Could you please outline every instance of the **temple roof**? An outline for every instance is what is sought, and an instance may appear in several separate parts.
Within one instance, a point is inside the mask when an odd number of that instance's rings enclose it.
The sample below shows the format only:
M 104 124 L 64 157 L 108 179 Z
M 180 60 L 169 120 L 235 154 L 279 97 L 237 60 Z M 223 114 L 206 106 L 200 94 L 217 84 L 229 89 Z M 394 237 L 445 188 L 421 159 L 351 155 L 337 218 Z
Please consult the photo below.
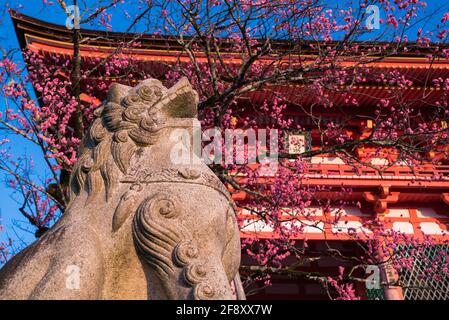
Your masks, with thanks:
M 139 47 L 123 49 L 125 53 L 132 55 L 133 59 L 140 61 L 144 70 L 151 70 L 152 76 L 157 77 L 166 73 L 167 65 L 178 61 L 189 62 L 189 57 L 184 53 L 174 37 L 169 36 L 114 32 L 80 29 L 84 41 L 80 46 L 80 52 L 82 59 L 99 58 L 107 57 L 116 50 L 119 44 L 138 38 L 140 43 Z M 414 86 L 405 89 L 401 89 L 403 98 L 419 101 L 419 97 L 426 96 L 426 104 L 430 105 L 441 98 L 442 91 L 438 88 L 432 87 L 431 80 L 438 78 L 449 78 L 449 59 L 436 59 L 430 62 L 426 55 L 434 48 L 418 48 L 417 44 L 407 43 L 409 51 L 394 55 L 390 54 L 386 57 L 367 64 L 363 68 L 375 74 L 385 72 L 399 72 L 409 79 L 414 80 Z M 15 11 L 9 11 L 22 49 L 26 48 L 43 53 L 46 56 L 59 55 L 70 57 L 73 53 L 72 32 L 63 26 L 50 23 L 21 14 Z M 248 97 L 253 103 L 257 104 L 271 98 L 273 91 L 282 92 L 288 102 L 307 105 L 313 96 L 302 90 L 304 94 L 298 95 L 298 85 L 283 85 L 270 90 L 258 91 L 249 93 Z M 351 88 L 351 93 L 358 98 L 361 105 L 373 104 L 391 95 L 391 91 L 399 88 L 379 85 L 375 83 L 368 83 Z M 294 44 L 297 48 L 291 49 L 292 43 L 284 40 L 278 40 L 273 42 L 272 48 L 275 53 L 288 49 L 298 53 L 301 58 L 301 63 L 307 63 L 307 60 L 313 61 L 316 53 L 311 49 L 310 42 L 305 41 L 300 44 Z M 332 102 L 339 105 L 344 104 L 345 97 L 340 93 L 327 92 Z M 224 59 L 226 63 L 239 65 L 241 61 L 237 53 L 227 53 Z M 374 47 L 383 45 L 385 43 L 361 42 L 357 44 L 362 52 Z M 352 67 L 358 61 L 350 57 L 338 63 L 342 66 Z M 203 52 L 198 52 L 196 58 L 198 62 L 208 61 Z M 86 81 L 114 81 L 114 79 L 106 79 L 100 75 Z M 224 46 L 230 45 L 229 39 L 221 39 Z M 268 56 L 262 60 L 270 63 Z
M 175 37 L 167 35 L 114 32 L 84 29 L 79 30 L 85 40 L 82 46 L 99 49 L 97 55 L 115 48 L 119 42 L 128 41 L 138 38 L 141 43 L 138 49 L 132 51 L 151 57 L 149 50 L 155 50 L 160 53 L 165 52 L 173 52 L 182 50 L 181 46 L 177 41 Z M 72 32 L 64 26 L 47 22 L 10 10 L 10 14 L 22 49 L 35 42 L 44 45 L 56 48 L 67 49 L 71 47 L 72 39 Z M 425 48 L 413 42 L 406 43 L 408 50 L 395 54 L 390 52 L 389 56 L 374 64 L 380 68 L 396 68 L 417 69 L 425 68 L 429 65 L 427 55 L 435 50 L 436 44 Z M 272 40 L 272 48 L 274 53 L 286 50 L 300 53 L 304 56 L 317 54 L 311 45 L 317 42 L 303 40 L 299 43 L 287 40 Z M 357 45 L 362 53 L 371 48 L 379 47 L 390 44 L 387 42 L 350 42 L 353 46 Z M 449 69 L 449 59 L 434 61 L 433 69 Z M 232 46 L 232 40 L 220 37 L 219 42 L 223 47 Z M 339 42 L 336 41 L 332 43 L 326 42 L 331 45 Z M 162 59 L 168 59 L 172 54 Z M 190 37 L 184 37 L 187 41 Z M 44 46 L 43 48 L 51 49 Z

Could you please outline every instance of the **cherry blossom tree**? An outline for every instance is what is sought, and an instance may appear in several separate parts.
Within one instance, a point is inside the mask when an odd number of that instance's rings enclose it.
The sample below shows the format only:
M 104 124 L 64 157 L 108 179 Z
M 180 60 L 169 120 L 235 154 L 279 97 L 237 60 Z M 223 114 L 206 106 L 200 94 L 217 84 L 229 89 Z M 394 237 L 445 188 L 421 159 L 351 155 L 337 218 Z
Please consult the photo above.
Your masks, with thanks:
M 277 239 L 262 239 L 256 236 L 245 238 L 242 242 L 244 252 L 256 261 L 260 268 L 241 268 L 246 280 L 269 285 L 273 273 L 316 280 L 326 288 L 330 298 L 357 299 L 353 283 L 366 281 L 357 275 L 357 271 L 369 265 L 389 265 L 399 271 L 412 265 L 414 259 L 403 254 L 397 243 L 406 244 L 418 253 L 434 243 L 431 238 L 422 241 L 387 228 L 379 216 L 363 226 L 372 231 L 370 235 L 354 233 L 352 237 L 362 250 L 360 255 L 345 256 L 328 242 L 326 250 L 316 256 L 331 256 L 354 263 L 352 269 L 341 267 L 332 275 L 301 272 L 294 266 L 309 261 L 307 239 L 294 241 L 308 227 L 321 228 L 321 221 L 308 225 L 287 223 L 311 218 L 310 206 L 319 207 L 326 212 L 337 210 L 330 223 L 339 224 L 339 208 L 361 204 L 343 200 L 331 200 L 317 195 L 327 192 L 351 193 L 350 188 L 332 189 L 308 186 L 304 181 L 311 157 L 319 155 L 337 156 L 353 167 L 354 174 L 360 174 L 361 168 L 370 168 L 381 174 L 392 166 L 400 164 L 407 166 L 411 174 L 424 163 L 440 163 L 447 161 L 448 143 L 447 121 L 449 116 L 448 100 L 449 78 L 431 78 L 431 66 L 436 60 L 449 58 L 447 45 L 449 12 L 438 7 L 439 22 L 431 27 L 427 22 L 426 3 L 418 0 L 367 0 L 339 2 L 312 0 L 213 0 L 133 1 L 115 0 L 90 3 L 74 2 L 81 10 L 80 26 L 115 31 L 113 19 L 123 19 L 120 32 L 135 32 L 124 41 L 116 43 L 117 49 L 106 58 L 82 59 L 79 45 L 90 42 L 79 29 L 73 28 L 73 55 L 69 58 L 59 55 L 45 56 L 40 52 L 25 50 L 22 54 L 25 64 L 11 52 L 3 54 L 0 64 L 1 93 L 6 106 L 0 113 L 0 129 L 8 134 L 19 136 L 40 148 L 48 175 L 37 180 L 32 159 L 9 153 L 8 139 L 0 140 L 0 168 L 7 176 L 7 183 L 22 200 L 20 213 L 36 229 L 36 237 L 42 236 L 64 211 L 70 200 L 67 188 L 71 168 L 77 160 L 77 147 L 112 80 L 131 85 L 135 79 L 159 76 L 144 68 L 126 49 L 141 47 L 141 38 L 147 33 L 167 38 L 167 43 L 180 49 L 176 63 L 164 63 L 165 78 L 161 79 L 168 87 L 185 75 L 201 97 L 198 107 L 203 129 L 217 127 L 224 129 L 278 129 L 279 161 L 277 174 L 266 179 L 255 166 L 219 163 L 210 166 L 233 193 L 245 196 L 236 203 L 272 227 Z M 409 54 L 425 56 L 429 63 L 428 78 L 415 79 L 396 71 L 372 68 L 373 64 L 389 57 Z M 291 129 L 299 131 L 314 130 L 313 146 L 297 154 L 290 154 L 283 133 Z M 367 95 L 357 89 L 365 84 L 392 88 L 385 97 L 370 96 L 373 111 L 346 112 L 340 109 L 335 96 L 352 110 L 357 110 Z M 430 277 L 448 273 L 449 257 L 443 251 L 436 260 L 427 261 Z M 384 14 L 379 20 L 380 30 L 367 23 L 371 17 L 370 5 L 379 8 Z M 309 127 L 294 122 L 290 116 L 291 110 L 296 110 L 311 119 Z M 68 2 L 43 0 L 43 6 L 61 7 L 61 13 L 71 15 Z M 420 99 L 409 99 L 405 92 L 418 84 L 425 88 Z M 342 113 L 341 122 L 329 121 L 322 116 L 323 110 Z M 350 129 L 356 121 L 373 124 L 360 131 Z M 10 244 L 2 243 L 0 259 L 6 260 L 13 252 L 5 251 Z M 387 161 L 381 165 L 373 165 L 371 159 L 381 157 Z M 253 103 L 257 92 L 267 92 L 260 102 Z M 281 88 L 293 85 L 299 89 L 293 94 Z M 442 93 L 436 98 L 429 98 L 434 87 Z M 367 150 L 363 157 L 359 156 L 361 149 Z M 286 258 L 297 262 L 285 264 Z M 429 159 L 429 153 L 440 155 Z M 91 81 L 101 76 L 103 80 Z

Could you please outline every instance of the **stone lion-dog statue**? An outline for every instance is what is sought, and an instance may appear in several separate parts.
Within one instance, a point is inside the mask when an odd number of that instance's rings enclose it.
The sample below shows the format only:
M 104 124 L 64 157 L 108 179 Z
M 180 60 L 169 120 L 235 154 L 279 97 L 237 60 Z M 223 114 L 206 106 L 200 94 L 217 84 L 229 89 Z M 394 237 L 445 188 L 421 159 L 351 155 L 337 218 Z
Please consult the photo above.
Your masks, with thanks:
M 0 271 L 0 299 L 245 299 L 238 271 L 241 253 L 239 233 L 235 215 L 235 207 L 228 191 L 204 162 L 198 161 L 185 164 L 174 164 L 170 157 L 172 146 L 180 142 L 169 138 L 172 132 L 178 128 L 189 130 L 199 123 L 197 119 L 198 96 L 185 77 L 168 90 L 157 79 L 148 79 L 133 87 L 112 83 L 106 100 L 95 112 L 95 118 L 80 146 L 79 158 L 73 169 L 70 180 L 70 202 L 62 217 L 38 240 L 13 257 Z

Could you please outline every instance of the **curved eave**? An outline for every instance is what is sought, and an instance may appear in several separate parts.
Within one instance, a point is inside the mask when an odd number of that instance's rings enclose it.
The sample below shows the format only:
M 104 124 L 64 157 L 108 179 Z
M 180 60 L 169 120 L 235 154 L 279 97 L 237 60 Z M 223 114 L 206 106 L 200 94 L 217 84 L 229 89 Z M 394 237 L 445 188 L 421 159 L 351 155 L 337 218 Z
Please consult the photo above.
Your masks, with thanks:
M 116 49 L 119 42 L 129 41 L 138 37 L 142 47 L 128 50 L 136 59 L 171 62 L 176 61 L 183 48 L 177 43 L 176 38 L 169 36 L 128 33 L 81 29 L 80 32 L 84 38 L 91 38 L 81 45 L 81 54 L 85 57 L 103 57 L 108 55 Z M 72 55 L 72 32 L 63 26 L 47 22 L 27 16 L 11 10 L 10 13 L 19 42 L 22 49 L 29 47 L 33 49 L 54 53 Z M 428 69 L 430 64 L 426 55 L 426 49 L 420 48 L 420 53 L 413 52 L 413 44 L 409 42 L 410 52 L 384 58 L 380 61 L 370 62 L 370 66 L 381 69 Z M 311 49 L 308 42 L 304 42 L 301 46 L 295 45 L 301 53 L 301 59 L 308 59 L 313 60 L 316 52 Z M 280 53 L 293 44 L 284 40 L 273 41 L 273 50 Z M 432 62 L 431 69 L 449 69 L 449 58 Z M 228 53 L 227 63 L 240 63 L 239 53 Z M 356 44 L 360 46 L 362 52 L 367 49 L 380 45 L 380 43 L 361 42 Z M 348 61 L 342 62 L 342 66 L 353 66 L 355 62 L 348 57 Z M 223 46 L 232 46 L 228 39 L 220 39 Z M 200 60 L 205 59 L 199 51 L 198 56 Z M 370 60 L 377 58 L 373 55 Z M 358 63 L 361 58 L 357 58 Z

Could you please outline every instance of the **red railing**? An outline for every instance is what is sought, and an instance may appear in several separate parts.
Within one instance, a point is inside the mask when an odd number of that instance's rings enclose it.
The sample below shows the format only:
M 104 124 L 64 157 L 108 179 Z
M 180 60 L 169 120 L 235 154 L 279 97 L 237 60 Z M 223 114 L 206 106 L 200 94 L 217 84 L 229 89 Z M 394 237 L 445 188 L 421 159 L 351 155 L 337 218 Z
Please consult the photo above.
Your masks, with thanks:
M 405 166 L 394 166 L 381 170 L 364 166 L 355 166 L 340 164 L 310 164 L 307 169 L 307 176 L 312 177 L 335 178 L 370 179 L 401 179 L 431 180 L 435 180 L 439 181 L 444 180 L 449 180 L 449 166 L 445 165 L 425 165 L 413 168 Z

